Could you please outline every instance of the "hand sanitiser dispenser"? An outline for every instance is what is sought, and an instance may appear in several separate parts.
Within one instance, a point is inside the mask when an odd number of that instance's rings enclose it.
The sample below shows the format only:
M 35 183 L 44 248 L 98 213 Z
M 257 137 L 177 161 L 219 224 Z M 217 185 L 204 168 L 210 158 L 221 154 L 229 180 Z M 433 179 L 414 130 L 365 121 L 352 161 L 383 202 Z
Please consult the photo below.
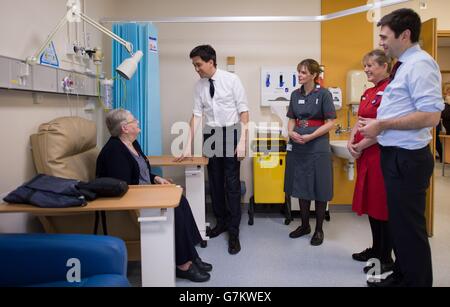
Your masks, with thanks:
M 359 104 L 362 96 L 366 89 L 371 88 L 371 83 L 367 79 L 365 72 L 361 70 L 350 70 L 347 75 L 347 104 Z

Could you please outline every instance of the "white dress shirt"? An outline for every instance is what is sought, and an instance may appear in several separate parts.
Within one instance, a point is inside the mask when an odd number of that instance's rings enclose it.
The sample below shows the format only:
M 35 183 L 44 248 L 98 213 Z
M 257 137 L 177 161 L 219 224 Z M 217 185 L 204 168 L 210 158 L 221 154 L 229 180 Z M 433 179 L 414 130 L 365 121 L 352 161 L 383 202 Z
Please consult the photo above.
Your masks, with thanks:
M 377 119 L 386 119 L 402 117 L 414 112 L 439 112 L 443 110 L 444 106 L 441 90 L 441 76 L 439 67 L 432 57 L 424 51 L 416 44 L 405 51 L 398 59 L 402 63 L 397 70 L 395 77 L 385 89 L 381 103 L 377 111 Z M 413 130 L 384 130 L 378 137 L 378 143 L 384 146 L 395 146 L 411 150 L 420 149 L 428 145 L 432 138 L 431 133 L 432 127 Z
M 212 99 L 210 95 L 210 84 L 208 78 L 202 78 L 196 83 L 194 93 L 194 105 L 193 112 L 194 116 L 201 117 L 205 115 L 207 125 L 211 127 L 227 127 L 237 124 L 240 120 L 240 114 L 249 110 L 246 94 L 242 84 L 238 76 L 229 72 L 218 69 L 212 77 L 215 89 L 215 93 Z

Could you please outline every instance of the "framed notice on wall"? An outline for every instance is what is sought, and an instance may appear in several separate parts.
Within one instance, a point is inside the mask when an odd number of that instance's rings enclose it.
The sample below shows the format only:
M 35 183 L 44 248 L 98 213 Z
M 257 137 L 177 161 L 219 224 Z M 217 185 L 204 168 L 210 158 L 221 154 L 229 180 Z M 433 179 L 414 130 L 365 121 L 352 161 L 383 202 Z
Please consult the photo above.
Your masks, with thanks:
M 156 53 L 158 53 L 158 42 L 156 37 L 151 37 L 150 35 L 149 40 L 149 52 Z
M 54 45 L 53 40 L 44 50 L 41 55 L 39 60 L 40 64 L 49 66 L 54 67 L 59 67 L 59 62 L 57 54 Z

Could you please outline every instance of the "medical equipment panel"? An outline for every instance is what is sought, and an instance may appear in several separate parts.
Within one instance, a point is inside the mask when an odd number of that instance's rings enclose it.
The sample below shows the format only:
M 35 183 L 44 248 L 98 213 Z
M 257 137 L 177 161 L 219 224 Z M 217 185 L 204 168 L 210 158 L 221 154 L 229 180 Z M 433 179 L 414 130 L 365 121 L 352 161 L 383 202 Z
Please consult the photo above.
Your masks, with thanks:
M 60 93 L 87 96 L 98 96 L 98 78 L 92 74 L 69 71 L 38 64 L 36 65 L 28 65 L 23 61 L 3 56 L 0 56 L 0 88 L 19 90 L 28 90 L 38 92 Z
M 30 66 L 21 61 L 17 60 L 10 60 L 10 71 L 9 84 L 9 88 L 13 89 L 28 90 L 32 90 L 32 79 L 30 76 Z
M 0 88 L 8 88 L 9 86 L 10 67 L 8 59 L 0 57 Z
M 57 92 L 57 70 L 53 68 L 46 66 L 40 65 L 36 65 L 32 68 L 33 88 L 34 91 L 51 92 Z

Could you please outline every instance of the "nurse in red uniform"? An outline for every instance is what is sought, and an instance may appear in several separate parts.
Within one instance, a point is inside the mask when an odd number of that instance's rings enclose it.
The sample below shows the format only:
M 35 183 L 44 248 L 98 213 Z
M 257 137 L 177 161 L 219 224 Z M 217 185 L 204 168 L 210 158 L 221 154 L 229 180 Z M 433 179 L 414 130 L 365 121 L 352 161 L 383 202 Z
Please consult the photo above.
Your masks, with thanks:
M 386 195 L 383 177 L 380 164 L 380 150 L 376 139 L 372 139 L 364 138 L 357 130 L 357 125 L 353 129 L 347 146 L 350 152 L 357 162 L 357 176 L 353 199 L 352 208 L 358 215 L 368 214 L 369 218 L 373 240 L 372 247 L 368 248 L 361 252 L 351 255 L 354 260 L 366 262 L 372 258 L 377 258 L 381 261 L 380 273 L 391 271 L 393 267 L 392 252 L 388 231 L 388 212 Z M 391 61 L 382 50 L 373 50 L 366 55 L 363 59 L 364 70 L 367 76 L 369 82 L 373 83 L 375 86 L 366 90 L 362 96 L 359 108 L 358 116 L 368 118 L 376 118 L 378 108 L 382 99 L 384 89 L 389 83 L 389 73 L 391 69 Z M 369 265 L 363 269 L 366 274 L 373 266 Z

